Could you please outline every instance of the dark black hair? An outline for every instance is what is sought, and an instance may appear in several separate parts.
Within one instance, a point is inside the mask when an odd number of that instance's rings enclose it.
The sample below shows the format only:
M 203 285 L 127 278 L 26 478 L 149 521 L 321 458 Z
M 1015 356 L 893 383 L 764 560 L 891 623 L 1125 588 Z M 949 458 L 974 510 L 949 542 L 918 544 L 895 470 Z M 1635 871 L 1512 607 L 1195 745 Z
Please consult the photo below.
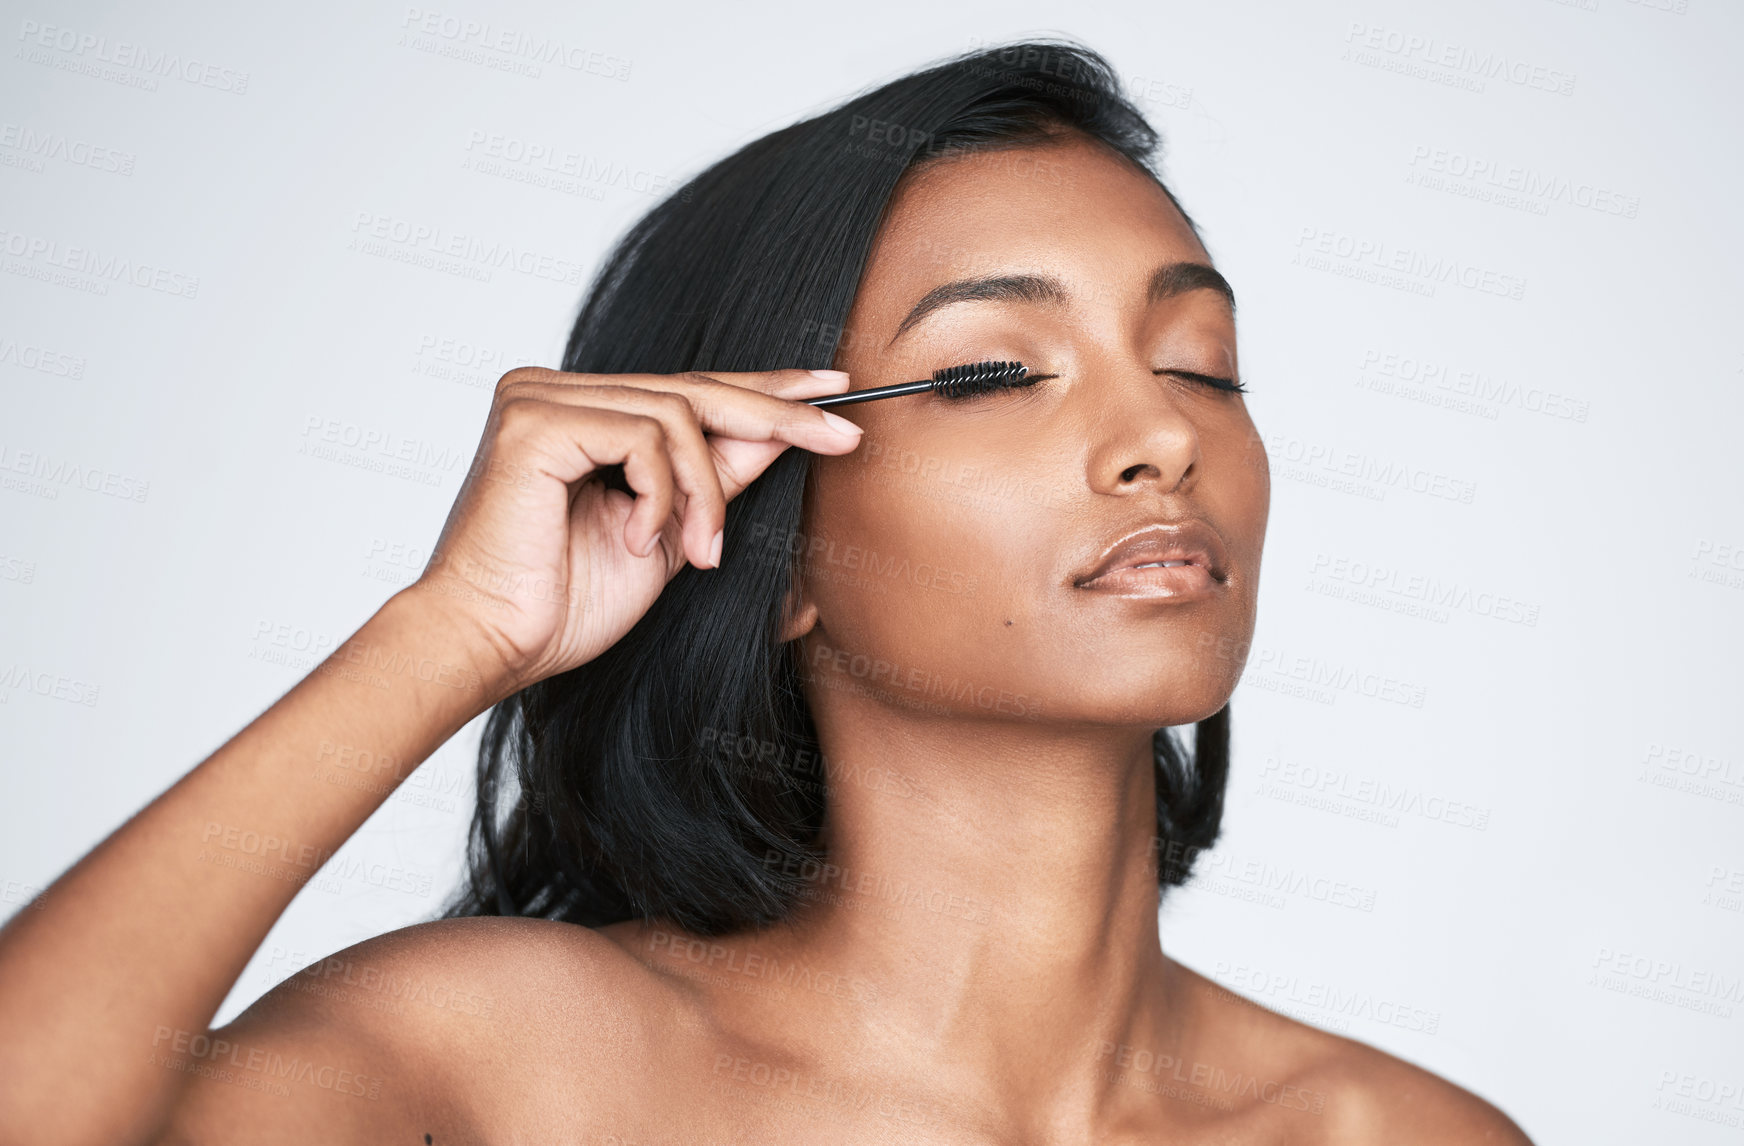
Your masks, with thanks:
M 727 506 L 722 564 L 714 571 L 683 567 L 631 631 L 595 660 L 526 688 L 493 708 L 483 731 L 466 879 L 446 915 L 534 915 L 595 926 L 646 916 L 711 936 L 787 919 L 822 855 L 818 840 L 827 795 L 795 643 L 778 640 L 783 605 L 797 571 L 788 560 L 768 560 L 752 540 L 796 535 L 812 453 L 791 447 Z M 1073 130 L 1103 143 L 1162 183 L 1154 164 L 1160 138 L 1120 90 L 1118 77 L 1102 56 L 1070 42 L 1032 41 L 972 51 L 885 84 L 828 111 L 762 137 L 705 170 L 638 221 L 613 250 L 589 290 L 564 353 L 562 370 L 589 374 L 830 368 L 873 241 L 897 181 L 915 164 L 970 150 L 1022 148 Z M 1154 735 L 1162 886 L 1184 882 L 1194 856 L 1218 835 L 1227 776 L 1228 717 L 1226 709 L 1196 724 L 1190 752 L 1168 727 Z M 601 477 L 628 492 L 619 470 Z

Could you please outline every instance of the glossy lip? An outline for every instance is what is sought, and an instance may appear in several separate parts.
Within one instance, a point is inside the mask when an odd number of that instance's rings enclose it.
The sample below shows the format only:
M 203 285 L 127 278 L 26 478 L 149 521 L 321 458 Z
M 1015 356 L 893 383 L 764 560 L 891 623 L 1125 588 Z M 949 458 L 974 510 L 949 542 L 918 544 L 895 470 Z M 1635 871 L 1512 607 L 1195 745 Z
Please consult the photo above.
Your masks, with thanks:
M 1075 588 L 1178 600 L 1201 600 L 1227 583 L 1227 562 L 1221 540 L 1208 524 L 1195 518 L 1177 523 L 1153 522 L 1122 536 L 1107 548 L 1095 566 L 1073 578 Z M 1141 568 L 1136 567 L 1163 561 L 1185 561 L 1184 566 Z

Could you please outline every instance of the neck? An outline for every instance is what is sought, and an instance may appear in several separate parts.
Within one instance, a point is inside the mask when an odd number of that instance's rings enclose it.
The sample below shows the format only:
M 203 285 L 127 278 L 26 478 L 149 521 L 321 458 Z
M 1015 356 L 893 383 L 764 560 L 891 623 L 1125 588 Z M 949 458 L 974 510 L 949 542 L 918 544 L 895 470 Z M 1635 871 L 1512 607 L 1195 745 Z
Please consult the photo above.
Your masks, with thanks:
M 1157 920 L 1159 897 L 1153 849 L 1157 817 L 1150 729 L 1065 727 L 1018 721 L 980 722 L 892 716 L 888 709 L 836 704 L 819 725 L 830 790 L 824 838 L 829 864 L 783 941 L 820 969 L 864 981 L 876 1003 L 852 1012 L 865 1037 L 892 1048 L 961 1095 L 979 1094 L 1010 1109 L 1028 1108 L 1047 1120 L 1089 1118 L 1107 1085 L 1096 1080 L 1117 1046 L 1161 1052 L 1179 1040 L 1186 989 L 1161 953 Z

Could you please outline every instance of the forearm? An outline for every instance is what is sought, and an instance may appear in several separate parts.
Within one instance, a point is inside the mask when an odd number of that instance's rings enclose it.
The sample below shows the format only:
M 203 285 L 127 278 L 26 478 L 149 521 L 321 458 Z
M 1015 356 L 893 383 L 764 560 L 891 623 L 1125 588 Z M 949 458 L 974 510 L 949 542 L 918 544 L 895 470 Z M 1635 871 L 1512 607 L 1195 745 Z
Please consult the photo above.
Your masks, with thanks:
M 163 1031 L 203 1032 L 250 957 L 298 890 L 391 793 L 413 767 L 508 691 L 503 679 L 467 634 L 409 592 L 389 600 L 348 642 L 251 724 L 91 851 L 0 932 L 0 1125 L 24 1142 L 128 1142 L 161 1118 L 184 1076 L 149 1062 Z M 368 760 L 368 784 L 333 784 L 322 779 L 336 764 Z

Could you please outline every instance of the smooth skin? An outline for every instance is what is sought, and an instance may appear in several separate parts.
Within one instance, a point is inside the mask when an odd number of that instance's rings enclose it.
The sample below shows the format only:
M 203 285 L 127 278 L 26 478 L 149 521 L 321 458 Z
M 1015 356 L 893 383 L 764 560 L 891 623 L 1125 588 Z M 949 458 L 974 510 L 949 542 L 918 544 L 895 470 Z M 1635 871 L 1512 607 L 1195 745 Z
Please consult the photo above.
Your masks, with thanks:
M 1099 143 L 1068 134 L 1038 147 L 953 158 L 910 173 L 891 202 L 836 359 L 845 372 L 600 377 L 517 369 L 501 380 L 475 463 L 422 579 L 389 600 L 344 649 L 78 863 L 0 933 L 0 1143 L 874 1143 L 1528 1143 L 1510 1119 L 1474 1094 L 1372 1047 L 1315 1029 L 1232 995 L 1161 952 L 1150 731 L 1215 713 L 1237 685 L 1253 623 L 1270 481 L 1243 399 L 1181 373 L 1237 378 L 1234 314 L 1204 285 L 1147 300 L 1156 268 L 1211 260 L 1157 185 Z M 352 834 L 389 793 L 312 781 L 323 740 L 418 762 L 494 702 L 610 648 L 685 562 L 711 568 L 726 503 L 791 444 L 818 454 L 803 517 L 807 554 L 783 635 L 798 641 L 831 789 L 825 835 L 832 865 L 787 925 L 711 940 L 647 919 L 595 930 L 531 919 L 476 918 L 425 923 L 372 938 L 288 979 L 218 1031 L 205 1026 L 313 864 Z M 1158 603 L 1075 586 L 1111 541 L 1146 523 L 1187 518 L 1215 529 L 1229 557 L 1227 581 L 1205 601 Z M 928 394 L 838 408 L 864 431 L 844 434 L 801 398 L 923 377 L 941 365 L 1008 357 L 1055 377 L 1027 389 L 954 403 Z M 957 301 L 897 333 L 912 305 L 945 281 L 992 275 L 1051 275 L 1057 294 Z M 226 865 L 232 830 L 278 838 L 281 879 Z M 585 478 L 620 461 L 637 499 Z

